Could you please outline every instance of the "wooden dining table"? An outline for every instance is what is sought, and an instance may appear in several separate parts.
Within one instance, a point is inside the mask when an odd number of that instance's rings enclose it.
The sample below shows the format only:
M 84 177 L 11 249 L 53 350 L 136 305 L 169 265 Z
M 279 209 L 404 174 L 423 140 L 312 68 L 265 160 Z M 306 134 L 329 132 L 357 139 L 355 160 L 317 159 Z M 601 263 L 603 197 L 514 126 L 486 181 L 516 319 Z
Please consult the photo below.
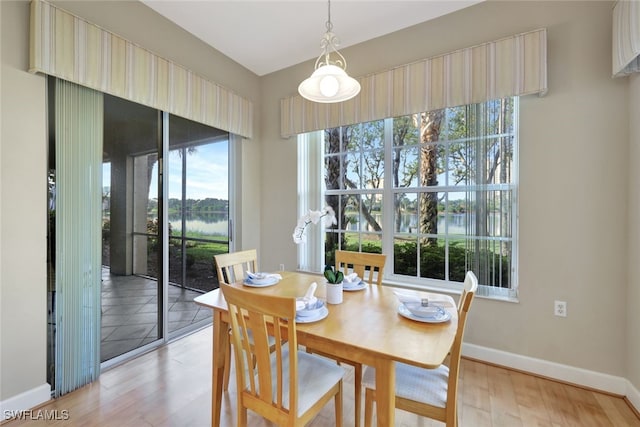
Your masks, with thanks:
M 373 284 L 360 291 L 344 291 L 343 302 L 335 305 L 327 304 L 329 315 L 323 319 L 315 322 L 297 324 L 298 343 L 320 352 L 374 367 L 376 371 L 376 406 L 378 425 L 393 426 L 395 411 L 395 362 L 402 362 L 426 368 L 434 368 L 442 364 L 448 353 L 455 337 L 458 321 L 457 311 L 454 299 L 447 295 L 419 292 L 420 296 L 439 301 L 451 315 L 451 319 L 441 323 L 425 323 L 404 317 L 398 312 L 399 301 L 392 287 Z M 229 344 L 229 321 L 227 304 L 219 288 L 195 298 L 195 304 L 213 309 L 213 331 L 212 426 L 220 426 L 225 350 Z M 317 282 L 316 296 L 324 300 L 326 294 L 325 279 L 319 275 L 297 272 L 279 272 L 283 278 L 276 285 L 261 287 L 249 287 L 240 282 L 231 285 L 264 294 L 293 297 L 303 296 L 312 282 Z

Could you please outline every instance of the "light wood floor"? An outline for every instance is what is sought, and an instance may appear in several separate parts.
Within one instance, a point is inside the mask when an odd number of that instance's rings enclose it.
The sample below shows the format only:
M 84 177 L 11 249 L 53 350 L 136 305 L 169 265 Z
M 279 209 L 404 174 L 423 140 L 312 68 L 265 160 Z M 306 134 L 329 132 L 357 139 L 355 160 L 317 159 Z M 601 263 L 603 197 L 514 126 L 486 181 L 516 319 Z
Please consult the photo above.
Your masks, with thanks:
M 67 420 L 15 420 L 3 423 L 1 427 L 36 426 L 111 426 L 115 427 L 166 426 L 208 426 L 210 421 L 211 347 L 212 330 L 210 327 L 102 373 L 98 381 L 31 411 L 31 416 L 45 418 L 69 416 Z M 459 393 L 460 425 L 470 427 L 497 426 L 598 426 L 640 426 L 640 421 L 623 399 L 464 359 L 462 363 Z M 349 371 L 344 384 L 344 427 L 353 426 L 353 372 Z M 423 427 L 444 425 L 397 410 L 395 425 L 405 427 Z M 223 426 L 235 426 L 235 390 L 231 389 L 223 398 Z M 320 415 L 310 423 L 311 427 L 334 427 L 334 407 L 330 402 Z M 262 427 L 272 425 L 250 414 L 249 425 Z

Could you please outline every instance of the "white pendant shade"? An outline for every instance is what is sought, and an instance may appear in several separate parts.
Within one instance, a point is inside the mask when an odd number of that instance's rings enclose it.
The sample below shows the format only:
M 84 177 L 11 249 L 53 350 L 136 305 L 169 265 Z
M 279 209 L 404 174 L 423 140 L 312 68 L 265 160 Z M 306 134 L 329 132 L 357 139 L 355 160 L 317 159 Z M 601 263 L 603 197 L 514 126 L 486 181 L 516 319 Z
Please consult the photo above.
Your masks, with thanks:
M 358 81 L 351 77 L 341 68 L 335 65 L 323 65 L 314 71 L 311 76 L 303 81 L 298 88 L 300 95 L 307 99 L 315 102 L 326 103 L 341 102 L 355 97 L 360 91 L 360 85 Z

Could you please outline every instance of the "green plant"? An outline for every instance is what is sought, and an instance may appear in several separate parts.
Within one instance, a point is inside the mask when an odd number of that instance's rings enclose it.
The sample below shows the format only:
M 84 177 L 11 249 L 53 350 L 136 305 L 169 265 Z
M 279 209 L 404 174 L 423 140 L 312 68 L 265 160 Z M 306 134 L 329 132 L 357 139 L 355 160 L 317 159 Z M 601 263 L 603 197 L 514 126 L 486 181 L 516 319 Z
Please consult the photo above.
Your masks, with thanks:
M 343 281 L 344 277 L 343 273 L 340 271 L 335 271 L 333 266 L 327 265 L 324 271 L 324 275 L 328 282 L 334 284 L 340 283 Z

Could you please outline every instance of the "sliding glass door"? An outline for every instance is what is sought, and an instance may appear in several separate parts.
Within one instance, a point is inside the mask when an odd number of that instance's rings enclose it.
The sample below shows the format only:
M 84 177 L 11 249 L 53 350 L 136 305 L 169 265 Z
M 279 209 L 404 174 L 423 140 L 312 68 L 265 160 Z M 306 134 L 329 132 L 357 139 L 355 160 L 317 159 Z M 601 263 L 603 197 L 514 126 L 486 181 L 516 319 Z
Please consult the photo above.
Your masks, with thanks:
M 212 311 L 196 306 L 193 300 L 196 296 L 218 287 L 213 259 L 215 254 L 229 251 L 229 133 L 119 98 L 104 94 L 102 165 L 102 196 L 93 203 L 83 194 L 73 196 L 97 206 L 102 212 L 101 242 L 100 235 L 86 237 L 102 256 L 101 272 L 99 321 L 101 326 L 98 346 L 103 367 L 108 366 L 189 331 L 210 324 Z M 55 384 L 56 315 L 55 290 L 56 229 L 52 225 L 49 230 L 49 254 L 50 276 L 48 318 L 49 343 L 48 380 Z M 52 136 L 49 180 L 51 225 L 55 218 L 55 199 L 64 183 L 56 182 L 55 148 L 58 141 Z
M 195 297 L 215 288 L 213 257 L 216 253 L 228 252 L 228 133 L 117 98 L 107 96 L 105 103 L 104 223 L 104 251 L 102 360 L 107 361 L 133 350 L 207 324 L 211 316 L 210 310 L 201 309 L 192 302 Z
M 168 119 L 169 150 L 167 162 L 168 180 L 168 191 L 167 204 L 169 237 L 168 242 L 168 264 L 169 268 L 168 287 L 168 331 L 171 337 L 176 331 L 191 327 L 210 317 L 210 312 L 193 304 L 192 297 L 216 288 L 214 254 L 229 252 L 229 201 L 228 192 L 229 138 L 228 133 L 172 115 Z
M 158 197 L 158 165 L 162 157 L 162 115 L 156 110 L 105 94 L 105 113 L 103 168 L 103 251 L 102 318 L 101 361 L 108 361 L 158 340 L 162 339 L 164 314 L 162 276 L 162 230 L 158 206 L 161 201 Z

